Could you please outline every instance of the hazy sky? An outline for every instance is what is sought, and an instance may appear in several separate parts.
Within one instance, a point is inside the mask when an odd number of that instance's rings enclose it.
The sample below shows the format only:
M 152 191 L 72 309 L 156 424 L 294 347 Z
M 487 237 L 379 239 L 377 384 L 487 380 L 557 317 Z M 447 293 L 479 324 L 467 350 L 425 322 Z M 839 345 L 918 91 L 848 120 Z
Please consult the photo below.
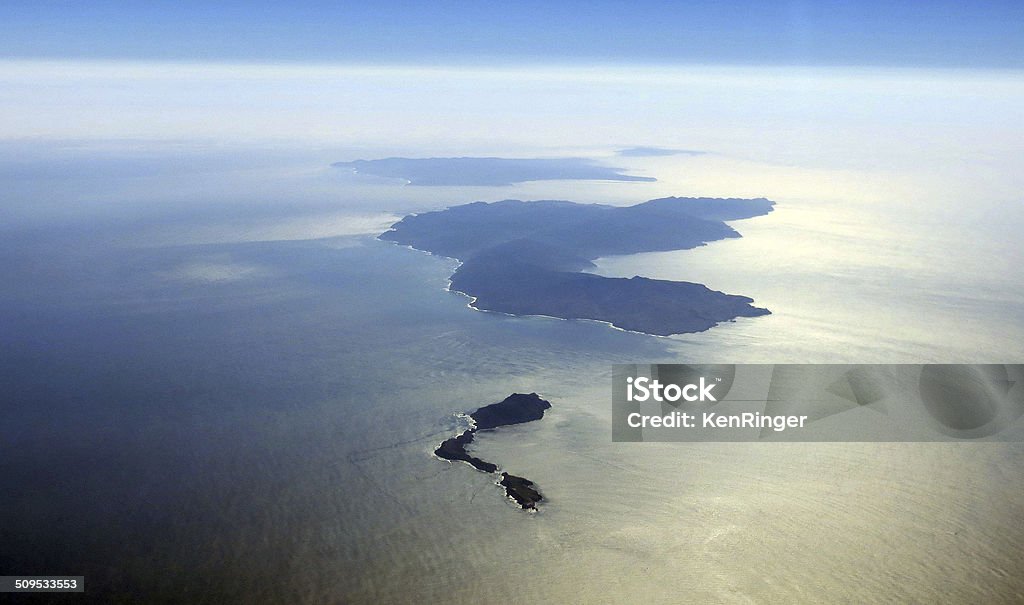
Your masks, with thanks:
M 1024 3 L 1018 0 L 969 2 L 941 0 L 915 1 L 864 0 L 763 2 L 738 0 L 694 3 L 635 1 L 485 2 L 205 2 L 186 0 L 150 2 L 9 0 L 0 3 L 0 58 L 168 59 L 194 61 L 409 62 L 581 62 L 746 64 L 1024 67 Z
M 976 206 L 1019 200 L 1024 82 L 1024 2 L 982 3 L 923 2 L 709 3 L 681 7 L 671 3 L 552 2 L 548 3 L 361 3 L 349 5 L 173 2 L 0 2 L 0 175 L 6 188 L 0 223 L 40 212 L 90 211 L 158 196 L 166 200 L 338 198 L 340 177 L 332 162 L 395 156 L 595 157 L 659 181 L 625 188 L 575 186 L 580 195 L 593 201 L 662 195 L 853 197 L 870 201 L 971 199 Z M 613 152 L 638 145 L 710 151 L 682 169 L 667 160 L 632 161 Z M 515 195 L 539 200 L 553 193 L 527 183 Z M 436 203 L 403 191 L 408 204 Z

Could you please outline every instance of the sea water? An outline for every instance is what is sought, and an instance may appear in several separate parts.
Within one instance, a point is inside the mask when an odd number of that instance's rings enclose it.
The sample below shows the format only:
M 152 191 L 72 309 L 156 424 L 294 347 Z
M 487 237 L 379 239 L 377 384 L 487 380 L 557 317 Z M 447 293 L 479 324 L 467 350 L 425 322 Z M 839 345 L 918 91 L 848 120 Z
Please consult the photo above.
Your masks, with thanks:
M 1011 602 L 1024 598 L 1020 558 L 1024 448 L 1014 444 L 695 444 L 610 442 L 611 364 L 663 362 L 1019 362 L 1023 334 L 1019 183 L 1019 86 L 994 76 L 789 76 L 784 79 L 649 73 L 608 79 L 531 79 L 533 108 L 575 108 L 560 134 L 519 141 L 518 154 L 592 154 L 658 183 L 532 182 L 505 188 L 414 188 L 332 172 L 326 165 L 351 147 L 282 152 L 157 147 L 141 175 L 123 161 L 139 155 L 140 143 L 9 144 L 2 274 L 0 382 L 4 419 L 0 429 L 0 567 L 23 573 L 84 574 L 92 597 L 153 602 L 695 602 L 834 601 Z M 401 214 L 483 199 L 552 199 L 627 204 L 665 195 L 765 196 L 778 202 L 772 214 L 731 224 L 744 236 L 692 250 L 598 260 L 600 274 L 688 280 L 752 298 L 772 316 L 737 320 L 700 334 L 653 338 L 585 321 L 512 317 L 469 310 L 466 297 L 445 290 L 454 261 L 378 241 L 372 236 Z M 536 515 L 518 509 L 487 474 L 431 456 L 432 448 L 464 427 L 461 415 L 515 392 L 536 392 L 554 404 L 543 420 L 479 435 L 473 451 L 537 485 L 546 498 Z M 706 150 L 708 154 L 629 159 L 612 155 L 613 145 L 651 142 Z M 484 88 L 507 114 L 520 115 L 498 92 L 502 77 L 479 75 L 450 81 L 440 90 Z M 381 149 L 401 131 L 416 141 L 408 155 L 436 155 L 429 142 L 399 123 L 378 132 Z M 408 74 L 370 77 L 384 93 L 410 85 Z M 639 98 L 654 109 L 618 123 L 618 108 Z M 496 126 L 506 154 L 518 153 L 505 123 Z M 439 96 L 426 107 L 450 125 Z

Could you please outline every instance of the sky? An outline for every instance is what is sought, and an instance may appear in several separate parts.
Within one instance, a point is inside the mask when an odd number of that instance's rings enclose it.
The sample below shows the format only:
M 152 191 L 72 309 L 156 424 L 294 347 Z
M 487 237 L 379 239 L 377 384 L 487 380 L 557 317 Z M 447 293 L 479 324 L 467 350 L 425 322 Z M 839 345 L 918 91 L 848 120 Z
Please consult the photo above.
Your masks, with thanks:
M 484 2 L 474 1 L 400 2 L 198 2 L 187 0 L 146 2 L 7 0 L 0 4 L 0 59 L 164 60 L 206 62 L 288 62 L 442 64 L 475 63 L 608 63 L 754 65 L 831 65 L 1024 68 L 1024 3 L 1018 0 L 970 2 L 939 0 L 922 1 L 848 0 L 768 2 L 737 0 L 686 3 L 641 1 Z
M 645 146 L 706 151 L 700 176 L 663 165 L 651 195 L 812 196 L 819 200 L 853 192 L 872 203 L 908 198 L 907 191 L 927 191 L 934 199 L 1019 200 L 1024 82 L 1024 3 L 856 2 L 805 4 L 725 1 L 690 5 L 644 2 L 472 3 L 468 2 L 325 4 L 310 3 L 74 2 L 0 0 L 0 177 L 6 188 L 0 223 L 71 211 L 94 214 L 112 204 L 132 204 L 157 195 L 171 207 L 183 199 L 293 199 L 318 193 L 325 202 L 338 196 L 336 162 L 399 156 L 595 157 L 627 169 L 640 169 L 614 150 Z M 604 185 L 580 194 L 597 202 L 625 190 Z M 543 199 L 550 191 L 523 191 L 523 199 Z M 405 193 L 410 203 L 437 203 Z

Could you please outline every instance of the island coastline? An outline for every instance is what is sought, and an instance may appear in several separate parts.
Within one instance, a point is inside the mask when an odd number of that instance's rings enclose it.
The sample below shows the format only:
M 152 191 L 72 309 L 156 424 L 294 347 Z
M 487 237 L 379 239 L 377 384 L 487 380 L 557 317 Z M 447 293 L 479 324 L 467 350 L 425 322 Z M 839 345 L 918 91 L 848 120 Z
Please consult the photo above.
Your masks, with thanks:
M 522 202 L 514 199 L 489 204 L 480 202 L 405 217 L 377 238 L 458 261 L 446 289 L 468 296 L 470 309 L 520 316 L 533 316 L 596 321 L 620 330 L 658 336 L 700 332 L 741 317 L 756 317 L 770 314 L 770 310 L 754 306 L 750 297 L 723 293 L 693 282 L 659 280 L 636 276 L 629 278 L 604 277 L 587 272 L 601 256 L 696 248 L 712 241 L 741 237 L 727 222 L 771 213 L 774 202 L 765 199 L 661 198 L 632 206 L 618 207 L 557 201 Z
M 465 449 L 473 442 L 475 434 L 479 431 L 491 431 L 501 427 L 529 422 L 541 419 L 551 404 L 534 393 L 526 394 L 514 393 L 500 402 L 485 406 L 468 415 L 472 423 L 470 427 L 461 433 L 442 442 L 434 451 L 434 455 L 450 462 L 459 461 L 464 462 L 478 470 L 490 474 L 498 472 L 499 468 L 496 464 L 485 461 L 469 454 Z M 507 496 L 517 503 L 522 509 L 535 511 L 543 497 L 530 480 L 503 472 L 496 484 L 503 487 Z

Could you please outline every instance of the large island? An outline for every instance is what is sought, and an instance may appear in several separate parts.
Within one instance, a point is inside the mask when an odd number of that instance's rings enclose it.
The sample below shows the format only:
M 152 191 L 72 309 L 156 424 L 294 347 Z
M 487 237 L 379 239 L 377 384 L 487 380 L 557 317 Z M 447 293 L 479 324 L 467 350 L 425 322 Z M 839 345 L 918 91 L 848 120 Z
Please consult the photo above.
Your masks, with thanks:
M 753 306 L 753 298 L 714 291 L 701 284 L 643 278 L 609 278 L 584 272 L 598 257 L 693 248 L 716 240 L 741 237 L 727 222 L 771 213 L 774 203 L 764 198 L 751 199 L 683 198 L 669 197 L 625 207 L 555 201 L 504 201 L 492 203 L 478 202 L 405 217 L 379 238 L 462 261 L 452 278 L 450 289 L 472 297 L 472 308 L 518 315 L 533 315 L 602 321 L 622 329 L 661 336 L 705 331 L 722 322 L 769 314 L 769 310 Z

